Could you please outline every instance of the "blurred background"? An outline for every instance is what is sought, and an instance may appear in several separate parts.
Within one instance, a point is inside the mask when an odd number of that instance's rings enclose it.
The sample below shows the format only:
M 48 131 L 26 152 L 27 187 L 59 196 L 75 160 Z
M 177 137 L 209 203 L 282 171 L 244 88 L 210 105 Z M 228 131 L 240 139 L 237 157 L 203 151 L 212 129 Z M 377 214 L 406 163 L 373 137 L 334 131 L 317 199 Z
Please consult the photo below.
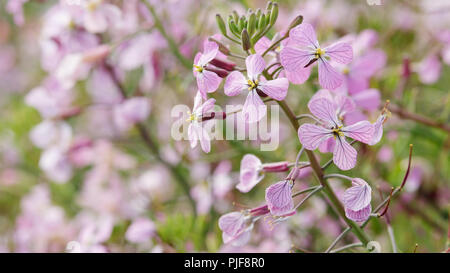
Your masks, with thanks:
M 192 107 L 197 88 L 192 72 L 193 59 L 207 37 L 220 33 L 215 22 L 216 12 L 226 18 L 234 9 L 243 15 L 249 9 L 265 8 L 267 1 L 171 0 L 151 0 L 152 12 L 139 1 L 100 1 L 98 6 L 80 5 L 78 1 L 1 0 L 0 9 L 0 252 L 217 252 L 221 251 L 256 252 L 324 251 L 345 227 L 320 195 L 312 198 L 289 220 L 272 226 L 265 221 L 258 221 L 246 246 L 223 245 L 217 218 L 226 213 L 264 204 L 264 188 L 283 178 L 283 174 L 268 174 L 250 193 L 242 194 L 234 187 L 239 182 L 239 162 L 246 153 L 254 154 L 264 162 L 294 161 L 300 144 L 287 119 L 281 113 L 280 146 L 276 151 L 260 152 L 258 141 L 211 141 L 211 153 L 205 154 L 199 147 L 191 149 L 188 141 L 174 141 L 170 134 L 173 121 L 170 111 L 178 103 Z M 274 29 L 267 34 L 270 40 L 276 32 L 284 31 L 296 16 L 303 15 L 304 21 L 313 24 L 320 41 L 333 41 L 350 36 L 360 43 L 354 46 L 355 55 L 364 54 L 368 47 L 382 51 L 386 62 L 371 76 L 369 88 L 376 89 L 380 106 L 376 109 L 361 109 L 373 123 L 386 99 L 397 107 L 386 124 L 382 141 L 374 146 L 356 145 L 359 154 L 357 167 L 344 174 L 364 178 L 373 188 L 372 207 L 381 202 L 379 191 L 386 197 L 391 187 L 400 185 L 407 167 L 410 142 L 414 145 L 411 174 L 403 192 L 392 201 L 388 215 L 400 252 L 422 252 L 442 252 L 448 250 L 450 154 L 449 124 L 450 118 L 450 1 L 364 1 L 289 0 L 279 1 L 280 15 Z M 287 101 L 298 114 L 307 113 L 306 103 L 319 88 L 316 75 L 303 85 L 290 85 Z M 379 242 L 383 252 L 392 251 L 387 230 L 386 218 L 372 219 L 366 229 L 371 238 Z M 221 86 L 212 96 L 222 106 L 232 102 L 239 103 L 243 99 L 226 97 Z M 298 183 L 299 188 L 317 184 L 312 174 L 305 173 Z M 342 183 L 333 181 L 332 186 L 339 195 L 347 187 Z M 123 104 L 123 95 L 143 99 L 127 105 Z M 105 64 L 97 65 L 88 58 L 101 59 L 108 55 Z M 357 239 L 348 234 L 342 242 L 351 243 Z M 321 154 L 321 162 L 329 161 L 331 154 Z M 90 52 L 80 65 L 80 53 Z M 337 167 L 330 167 L 329 172 L 337 172 Z

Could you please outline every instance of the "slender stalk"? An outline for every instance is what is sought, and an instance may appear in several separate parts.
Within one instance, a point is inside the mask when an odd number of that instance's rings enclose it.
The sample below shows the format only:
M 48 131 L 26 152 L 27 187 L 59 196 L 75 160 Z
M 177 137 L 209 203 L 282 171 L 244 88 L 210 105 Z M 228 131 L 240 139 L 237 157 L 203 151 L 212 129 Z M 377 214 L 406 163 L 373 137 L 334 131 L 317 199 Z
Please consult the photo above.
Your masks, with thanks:
M 394 113 L 401 118 L 406 119 L 412 120 L 419 123 L 432 127 L 440 129 L 450 133 L 450 125 L 445 123 L 446 122 L 438 122 L 427 117 L 414 113 L 409 112 L 403 109 L 398 106 L 391 104 L 387 108 L 393 113 Z
M 292 197 L 295 197 L 304 193 L 306 193 L 314 190 L 321 187 L 322 186 L 313 186 L 297 192 L 293 194 L 292 193 Z
M 318 186 L 313 190 L 303 199 L 295 206 L 294 210 L 296 210 L 305 202 L 315 194 L 323 189 L 323 187 L 322 186 Z
M 270 47 L 265 50 L 262 55 L 264 57 L 267 53 L 273 49 L 282 41 L 287 38 L 288 38 L 288 35 L 285 35 L 273 43 Z
M 168 34 L 165 29 L 152 4 L 151 4 L 146 0 L 141 0 L 141 2 L 145 5 L 152 15 L 154 20 L 154 24 L 155 26 L 161 34 L 167 41 L 170 49 L 175 56 L 185 68 L 190 69 L 192 68 L 192 62 L 183 56 L 180 51 L 177 44 L 176 43 Z
M 331 251 L 331 253 L 335 253 L 343 251 L 351 248 L 357 247 L 361 247 L 365 246 L 361 243 L 352 243 L 354 244 L 350 244 L 342 247 L 335 250 Z
M 333 178 L 338 178 L 345 179 L 349 181 L 351 181 L 354 179 L 350 177 L 345 175 L 339 174 L 327 174 L 329 175 L 324 175 L 324 179 Z
M 389 224 L 388 223 L 387 228 L 388 232 L 392 247 L 394 253 L 398 253 L 397 246 L 393 230 L 391 225 Z

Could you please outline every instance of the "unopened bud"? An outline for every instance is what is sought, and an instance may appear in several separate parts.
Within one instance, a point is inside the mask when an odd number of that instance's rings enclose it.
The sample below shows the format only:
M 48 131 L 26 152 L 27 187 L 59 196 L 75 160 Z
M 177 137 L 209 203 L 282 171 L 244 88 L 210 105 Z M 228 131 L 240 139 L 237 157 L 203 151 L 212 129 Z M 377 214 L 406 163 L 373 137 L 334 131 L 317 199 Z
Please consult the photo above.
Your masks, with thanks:
M 217 40 L 212 37 L 209 37 L 208 40 L 212 42 L 215 42 L 219 47 L 219 51 L 225 55 L 227 55 L 227 57 L 230 53 L 230 51 L 224 44 Z
M 299 25 L 303 22 L 303 17 L 304 16 L 300 15 L 294 18 L 294 19 L 289 26 L 287 31 L 286 33 L 287 37 L 289 35 L 289 31 Z
M 229 73 L 226 71 L 218 68 L 214 68 L 209 66 L 205 68 L 206 70 L 216 73 L 219 77 L 223 78 L 227 77 Z
M 258 26 L 257 27 L 259 31 L 260 29 L 260 31 L 264 29 L 265 29 L 266 25 L 266 18 L 265 14 L 261 14 L 259 18 Z
M 284 172 L 288 170 L 289 170 L 288 164 L 289 164 L 288 162 L 284 161 L 282 162 L 269 163 L 263 164 L 263 171 L 266 172 Z
M 278 15 L 278 5 L 277 3 L 273 3 L 273 6 L 270 14 L 270 18 L 269 23 L 270 25 L 274 25 L 277 19 Z
M 111 49 L 112 48 L 108 45 L 105 44 L 89 50 L 87 51 L 83 54 L 82 61 L 86 63 L 94 63 L 103 61 L 109 54 Z
M 241 34 L 241 36 L 242 46 L 244 51 L 248 51 L 251 47 L 251 43 L 249 35 L 247 31 L 248 30 L 244 28 Z
M 248 32 L 251 37 L 252 35 L 255 31 L 256 27 L 256 15 L 253 13 L 251 13 L 249 17 L 248 24 Z
M 232 63 L 216 58 L 211 61 L 210 60 L 210 64 L 215 66 L 221 69 L 223 69 L 227 71 L 233 71 L 236 64 Z
M 219 29 L 224 36 L 227 36 L 227 32 L 225 23 L 223 19 L 220 15 L 221 14 L 216 14 L 216 21 Z

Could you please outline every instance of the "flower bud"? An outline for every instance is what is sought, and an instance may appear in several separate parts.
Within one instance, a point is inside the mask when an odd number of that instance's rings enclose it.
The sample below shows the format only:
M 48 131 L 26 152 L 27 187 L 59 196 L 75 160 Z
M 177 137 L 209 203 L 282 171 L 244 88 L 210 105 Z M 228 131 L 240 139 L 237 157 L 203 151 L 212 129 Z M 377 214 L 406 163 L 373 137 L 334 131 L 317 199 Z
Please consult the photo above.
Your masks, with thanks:
M 216 21 L 219 29 L 224 36 L 227 36 L 227 32 L 225 23 L 223 19 L 220 15 L 221 14 L 216 14 Z
M 238 26 L 240 31 L 242 31 L 245 27 L 246 29 L 246 23 L 247 25 L 246 18 L 243 16 L 242 16 L 239 21 L 239 26 Z
M 278 15 L 278 5 L 277 3 L 273 3 L 272 10 L 271 10 L 269 23 L 270 25 L 274 25 L 277 19 Z
M 233 10 L 232 14 L 233 12 L 233 18 L 236 23 L 239 22 L 239 18 L 240 20 L 239 15 L 237 12 L 238 11 Z
M 281 162 L 269 163 L 263 164 L 263 171 L 266 172 L 284 172 L 288 170 L 289 170 L 288 164 L 290 164 L 286 161 Z
M 83 54 L 82 61 L 86 63 L 94 63 L 102 61 L 108 56 L 112 48 L 108 45 L 104 44 L 94 48 L 87 51 Z
M 263 31 L 261 30 L 265 29 L 266 25 L 266 18 L 265 14 L 261 14 L 261 16 L 259 18 L 258 27 L 257 25 L 258 30 Z
M 249 36 L 253 36 L 252 35 L 254 32 L 256 28 L 256 15 L 253 13 L 251 13 L 249 17 L 248 24 L 248 30 Z
M 266 9 L 266 11 L 270 12 L 272 8 L 273 4 L 272 0 L 271 2 L 270 0 L 267 4 Z
M 291 23 L 288 28 L 287 33 L 286 31 L 286 35 L 289 35 L 289 31 L 295 27 L 301 24 L 303 20 L 303 16 L 301 15 L 300 15 L 296 17 L 295 18 Z
M 214 68 L 209 66 L 205 68 L 207 70 L 213 72 L 219 76 L 219 77 L 223 78 L 227 77 L 229 73 L 226 71 L 218 68 Z
M 225 55 L 227 55 L 227 57 L 230 53 L 230 51 L 224 44 L 217 40 L 212 37 L 209 37 L 208 40 L 212 42 L 215 42 L 219 47 L 219 51 Z
M 217 58 L 216 58 L 211 61 L 210 60 L 210 64 L 215 66 L 221 69 L 223 69 L 227 71 L 233 71 L 236 64 L 228 62 L 221 60 Z
M 248 30 L 244 28 L 241 34 L 241 36 L 242 46 L 244 51 L 248 51 L 251 47 L 251 44 L 249 35 L 247 31 Z
M 239 35 L 240 33 L 237 28 L 236 24 L 232 16 L 230 15 L 228 19 L 228 23 L 230 31 L 232 31 L 235 35 Z

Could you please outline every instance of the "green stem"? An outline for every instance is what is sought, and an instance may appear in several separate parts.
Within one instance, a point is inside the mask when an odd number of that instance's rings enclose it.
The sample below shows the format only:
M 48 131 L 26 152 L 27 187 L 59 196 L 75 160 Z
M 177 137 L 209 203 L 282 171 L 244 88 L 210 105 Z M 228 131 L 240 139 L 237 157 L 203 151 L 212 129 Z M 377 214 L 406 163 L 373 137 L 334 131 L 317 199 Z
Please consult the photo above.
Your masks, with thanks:
M 170 49 L 175 56 L 187 69 L 191 69 L 192 67 L 192 62 L 183 56 L 174 40 L 169 36 L 164 27 L 153 6 L 146 0 L 141 0 L 141 1 L 148 9 L 152 15 L 154 20 L 154 24 L 161 34 L 166 40 L 168 43 Z

